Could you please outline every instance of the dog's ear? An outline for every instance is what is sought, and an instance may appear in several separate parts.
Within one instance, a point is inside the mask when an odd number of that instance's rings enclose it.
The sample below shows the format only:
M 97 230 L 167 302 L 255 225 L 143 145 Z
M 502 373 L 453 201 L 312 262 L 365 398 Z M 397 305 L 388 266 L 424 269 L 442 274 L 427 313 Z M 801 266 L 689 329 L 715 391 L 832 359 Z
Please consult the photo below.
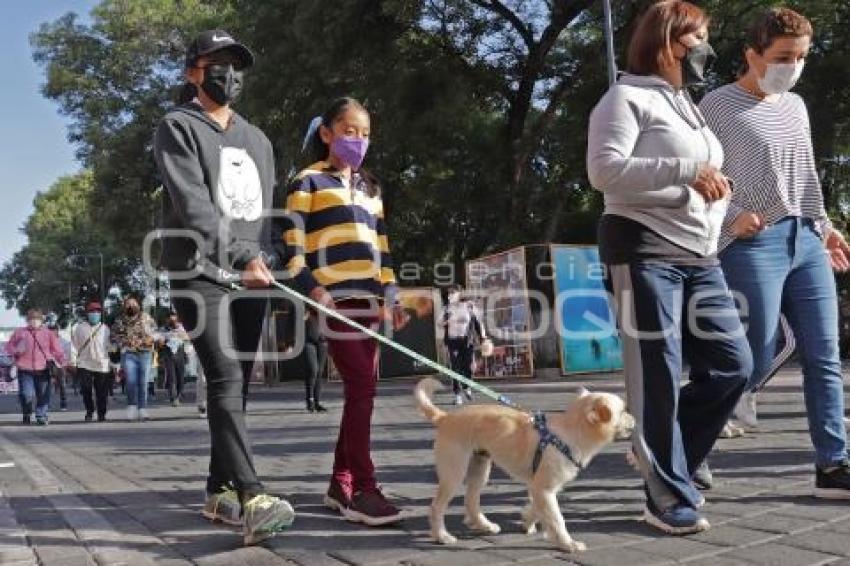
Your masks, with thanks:
M 590 393 L 585 387 L 579 387 L 577 392 L 578 394 L 578 398 L 582 398 L 586 396 Z
M 613 415 L 613 410 L 605 399 L 599 399 L 594 403 L 593 408 L 588 415 L 588 421 L 594 424 L 606 424 L 612 421 Z

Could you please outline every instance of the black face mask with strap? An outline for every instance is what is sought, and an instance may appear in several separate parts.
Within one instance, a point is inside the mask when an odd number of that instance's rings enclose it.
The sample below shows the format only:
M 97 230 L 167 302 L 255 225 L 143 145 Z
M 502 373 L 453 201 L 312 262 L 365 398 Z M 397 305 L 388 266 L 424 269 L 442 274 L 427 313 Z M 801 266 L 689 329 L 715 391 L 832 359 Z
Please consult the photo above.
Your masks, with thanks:
M 686 50 L 685 56 L 682 60 L 682 78 L 684 86 L 689 86 L 703 84 L 706 80 L 705 76 L 706 72 L 710 70 L 717 58 L 716 53 L 708 42 L 704 42 L 690 47 L 683 45 Z

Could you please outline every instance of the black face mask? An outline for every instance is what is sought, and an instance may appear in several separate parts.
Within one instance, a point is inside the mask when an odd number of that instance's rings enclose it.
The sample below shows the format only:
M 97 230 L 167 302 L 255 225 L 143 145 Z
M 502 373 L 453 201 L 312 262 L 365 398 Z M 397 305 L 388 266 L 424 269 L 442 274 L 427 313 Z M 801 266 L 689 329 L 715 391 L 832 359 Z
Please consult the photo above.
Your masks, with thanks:
M 201 89 L 207 94 L 211 100 L 220 105 L 225 105 L 234 101 L 241 94 L 243 79 L 243 72 L 235 70 L 231 64 L 210 64 L 204 68 L 204 79 L 201 85 Z
M 701 84 L 705 82 L 705 74 L 713 65 L 717 57 L 715 52 L 708 42 L 704 42 L 692 47 L 688 47 L 683 45 L 686 49 L 686 54 L 682 61 L 682 77 L 684 86 L 688 86 Z

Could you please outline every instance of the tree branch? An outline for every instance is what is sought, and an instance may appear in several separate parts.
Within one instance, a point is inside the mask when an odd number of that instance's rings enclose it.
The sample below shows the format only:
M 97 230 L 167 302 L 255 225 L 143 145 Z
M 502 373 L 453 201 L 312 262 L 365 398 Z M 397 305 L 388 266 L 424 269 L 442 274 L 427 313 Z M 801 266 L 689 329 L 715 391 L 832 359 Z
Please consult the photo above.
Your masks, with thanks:
M 528 25 L 514 12 L 499 0 L 491 0 L 487 1 L 481 0 L 470 0 L 472 4 L 476 5 L 495 14 L 499 15 L 509 22 L 519 34 L 523 41 L 526 45 L 530 53 L 535 46 L 535 41 L 532 31 Z

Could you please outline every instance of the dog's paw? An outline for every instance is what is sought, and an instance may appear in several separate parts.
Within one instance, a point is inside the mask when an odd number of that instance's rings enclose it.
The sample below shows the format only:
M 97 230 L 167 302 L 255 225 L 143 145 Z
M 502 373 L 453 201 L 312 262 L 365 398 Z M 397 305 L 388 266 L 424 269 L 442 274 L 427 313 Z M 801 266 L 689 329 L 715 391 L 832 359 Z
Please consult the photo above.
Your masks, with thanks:
M 433 536 L 434 540 L 439 543 L 445 545 L 452 545 L 457 543 L 457 538 L 453 536 L 447 532 L 443 532 L 437 534 Z
M 488 534 L 499 534 L 501 530 L 498 524 L 493 523 L 482 516 L 474 520 L 467 517 L 464 519 L 464 523 L 468 528 L 477 533 Z
M 572 540 L 560 542 L 558 546 L 561 550 L 570 553 L 574 553 L 583 552 L 587 550 L 586 544 L 580 541 Z

